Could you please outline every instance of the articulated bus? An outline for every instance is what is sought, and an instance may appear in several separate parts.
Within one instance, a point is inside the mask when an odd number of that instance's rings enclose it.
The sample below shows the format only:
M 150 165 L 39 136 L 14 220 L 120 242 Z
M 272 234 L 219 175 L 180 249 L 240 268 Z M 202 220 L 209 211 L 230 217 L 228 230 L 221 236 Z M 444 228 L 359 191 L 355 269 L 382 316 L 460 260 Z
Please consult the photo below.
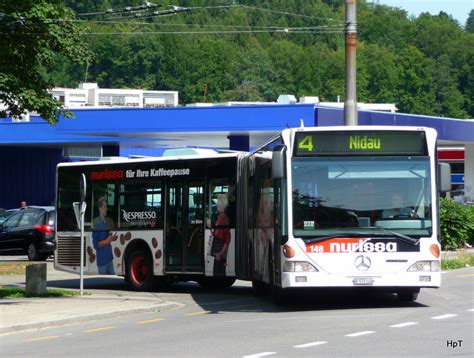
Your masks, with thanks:
M 252 153 L 222 153 L 186 156 L 131 159 L 118 159 L 76 163 L 60 163 L 57 168 L 57 218 L 55 268 L 78 273 L 80 269 L 80 232 L 72 204 L 80 199 L 79 183 L 82 173 L 86 176 L 87 186 L 85 222 L 84 272 L 88 274 L 111 274 L 124 276 L 135 290 L 149 290 L 177 281 L 195 281 L 205 287 L 228 287 L 238 279 L 251 281 L 256 294 L 270 293 L 277 303 L 293 289 L 320 288 L 350 288 L 373 289 L 396 293 L 401 300 L 415 300 L 421 287 L 440 287 L 440 261 L 438 191 L 449 186 L 449 169 L 436 164 L 436 133 L 433 129 L 413 127 L 349 126 L 286 129 Z

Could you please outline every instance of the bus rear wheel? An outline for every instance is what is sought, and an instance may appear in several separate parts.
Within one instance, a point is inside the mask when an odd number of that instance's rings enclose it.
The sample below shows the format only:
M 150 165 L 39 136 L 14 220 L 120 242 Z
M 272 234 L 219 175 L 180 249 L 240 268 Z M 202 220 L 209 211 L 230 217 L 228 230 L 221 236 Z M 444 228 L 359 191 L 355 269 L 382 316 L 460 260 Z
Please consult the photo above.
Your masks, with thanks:
M 140 249 L 135 249 L 129 256 L 127 260 L 127 268 L 126 277 L 132 288 L 138 291 L 149 291 L 153 289 L 153 283 L 154 281 L 152 260 L 150 254 L 146 250 Z
M 270 291 L 271 297 L 273 302 L 277 305 L 283 305 L 288 303 L 289 302 L 288 297 L 288 293 L 282 288 L 278 286 L 274 285 L 272 285 Z

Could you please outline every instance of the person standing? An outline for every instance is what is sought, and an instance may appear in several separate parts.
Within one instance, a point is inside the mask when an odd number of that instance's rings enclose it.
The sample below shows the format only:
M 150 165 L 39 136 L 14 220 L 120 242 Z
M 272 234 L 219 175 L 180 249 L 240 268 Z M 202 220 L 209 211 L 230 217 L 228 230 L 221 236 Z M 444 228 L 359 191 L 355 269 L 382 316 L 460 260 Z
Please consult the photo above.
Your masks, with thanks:
M 214 270 L 213 268 L 214 275 L 219 276 L 225 275 L 227 262 L 227 252 L 231 240 L 230 223 L 229 218 L 225 212 L 225 209 L 228 203 L 227 196 L 223 195 L 218 195 L 217 200 L 218 215 L 212 227 L 213 243 L 213 249 L 212 256 L 214 256 Z
M 107 212 L 108 208 L 105 196 L 98 199 L 98 204 L 99 216 L 94 219 L 92 236 L 93 240 L 93 245 L 96 251 L 97 257 L 98 274 L 115 274 L 113 263 L 112 242 L 117 240 L 118 236 L 117 233 L 112 233 L 111 231 L 114 227 L 113 220 L 107 216 Z
M 29 206 L 27 206 L 27 202 L 24 200 L 22 200 L 20 204 L 20 209 L 25 209 Z

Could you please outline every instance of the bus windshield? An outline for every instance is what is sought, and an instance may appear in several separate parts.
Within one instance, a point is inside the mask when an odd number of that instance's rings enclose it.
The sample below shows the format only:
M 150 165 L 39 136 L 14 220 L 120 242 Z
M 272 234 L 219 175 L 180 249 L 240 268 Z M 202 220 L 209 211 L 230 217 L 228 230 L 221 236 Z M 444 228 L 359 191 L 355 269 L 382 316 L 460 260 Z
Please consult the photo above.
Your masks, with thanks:
M 431 184 L 429 158 L 424 156 L 333 157 L 296 157 L 292 159 L 293 233 L 295 237 L 305 239 L 350 234 L 354 235 L 385 236 L 397 233 L 417 238 L 431 235 L 432 219 Z

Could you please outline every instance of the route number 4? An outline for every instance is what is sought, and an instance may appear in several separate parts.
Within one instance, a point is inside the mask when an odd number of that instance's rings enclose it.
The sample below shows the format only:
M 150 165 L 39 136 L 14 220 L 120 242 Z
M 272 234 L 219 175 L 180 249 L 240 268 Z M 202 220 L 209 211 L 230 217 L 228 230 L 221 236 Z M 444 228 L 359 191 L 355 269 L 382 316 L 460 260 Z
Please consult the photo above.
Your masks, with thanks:
M 305 136 L 300 142 L 299 141 L 298 148 L 302 150 L 313 151 L 313 143 L 312 138 L 314 138 L 310 135 L 307 135 L 309 136 Z

